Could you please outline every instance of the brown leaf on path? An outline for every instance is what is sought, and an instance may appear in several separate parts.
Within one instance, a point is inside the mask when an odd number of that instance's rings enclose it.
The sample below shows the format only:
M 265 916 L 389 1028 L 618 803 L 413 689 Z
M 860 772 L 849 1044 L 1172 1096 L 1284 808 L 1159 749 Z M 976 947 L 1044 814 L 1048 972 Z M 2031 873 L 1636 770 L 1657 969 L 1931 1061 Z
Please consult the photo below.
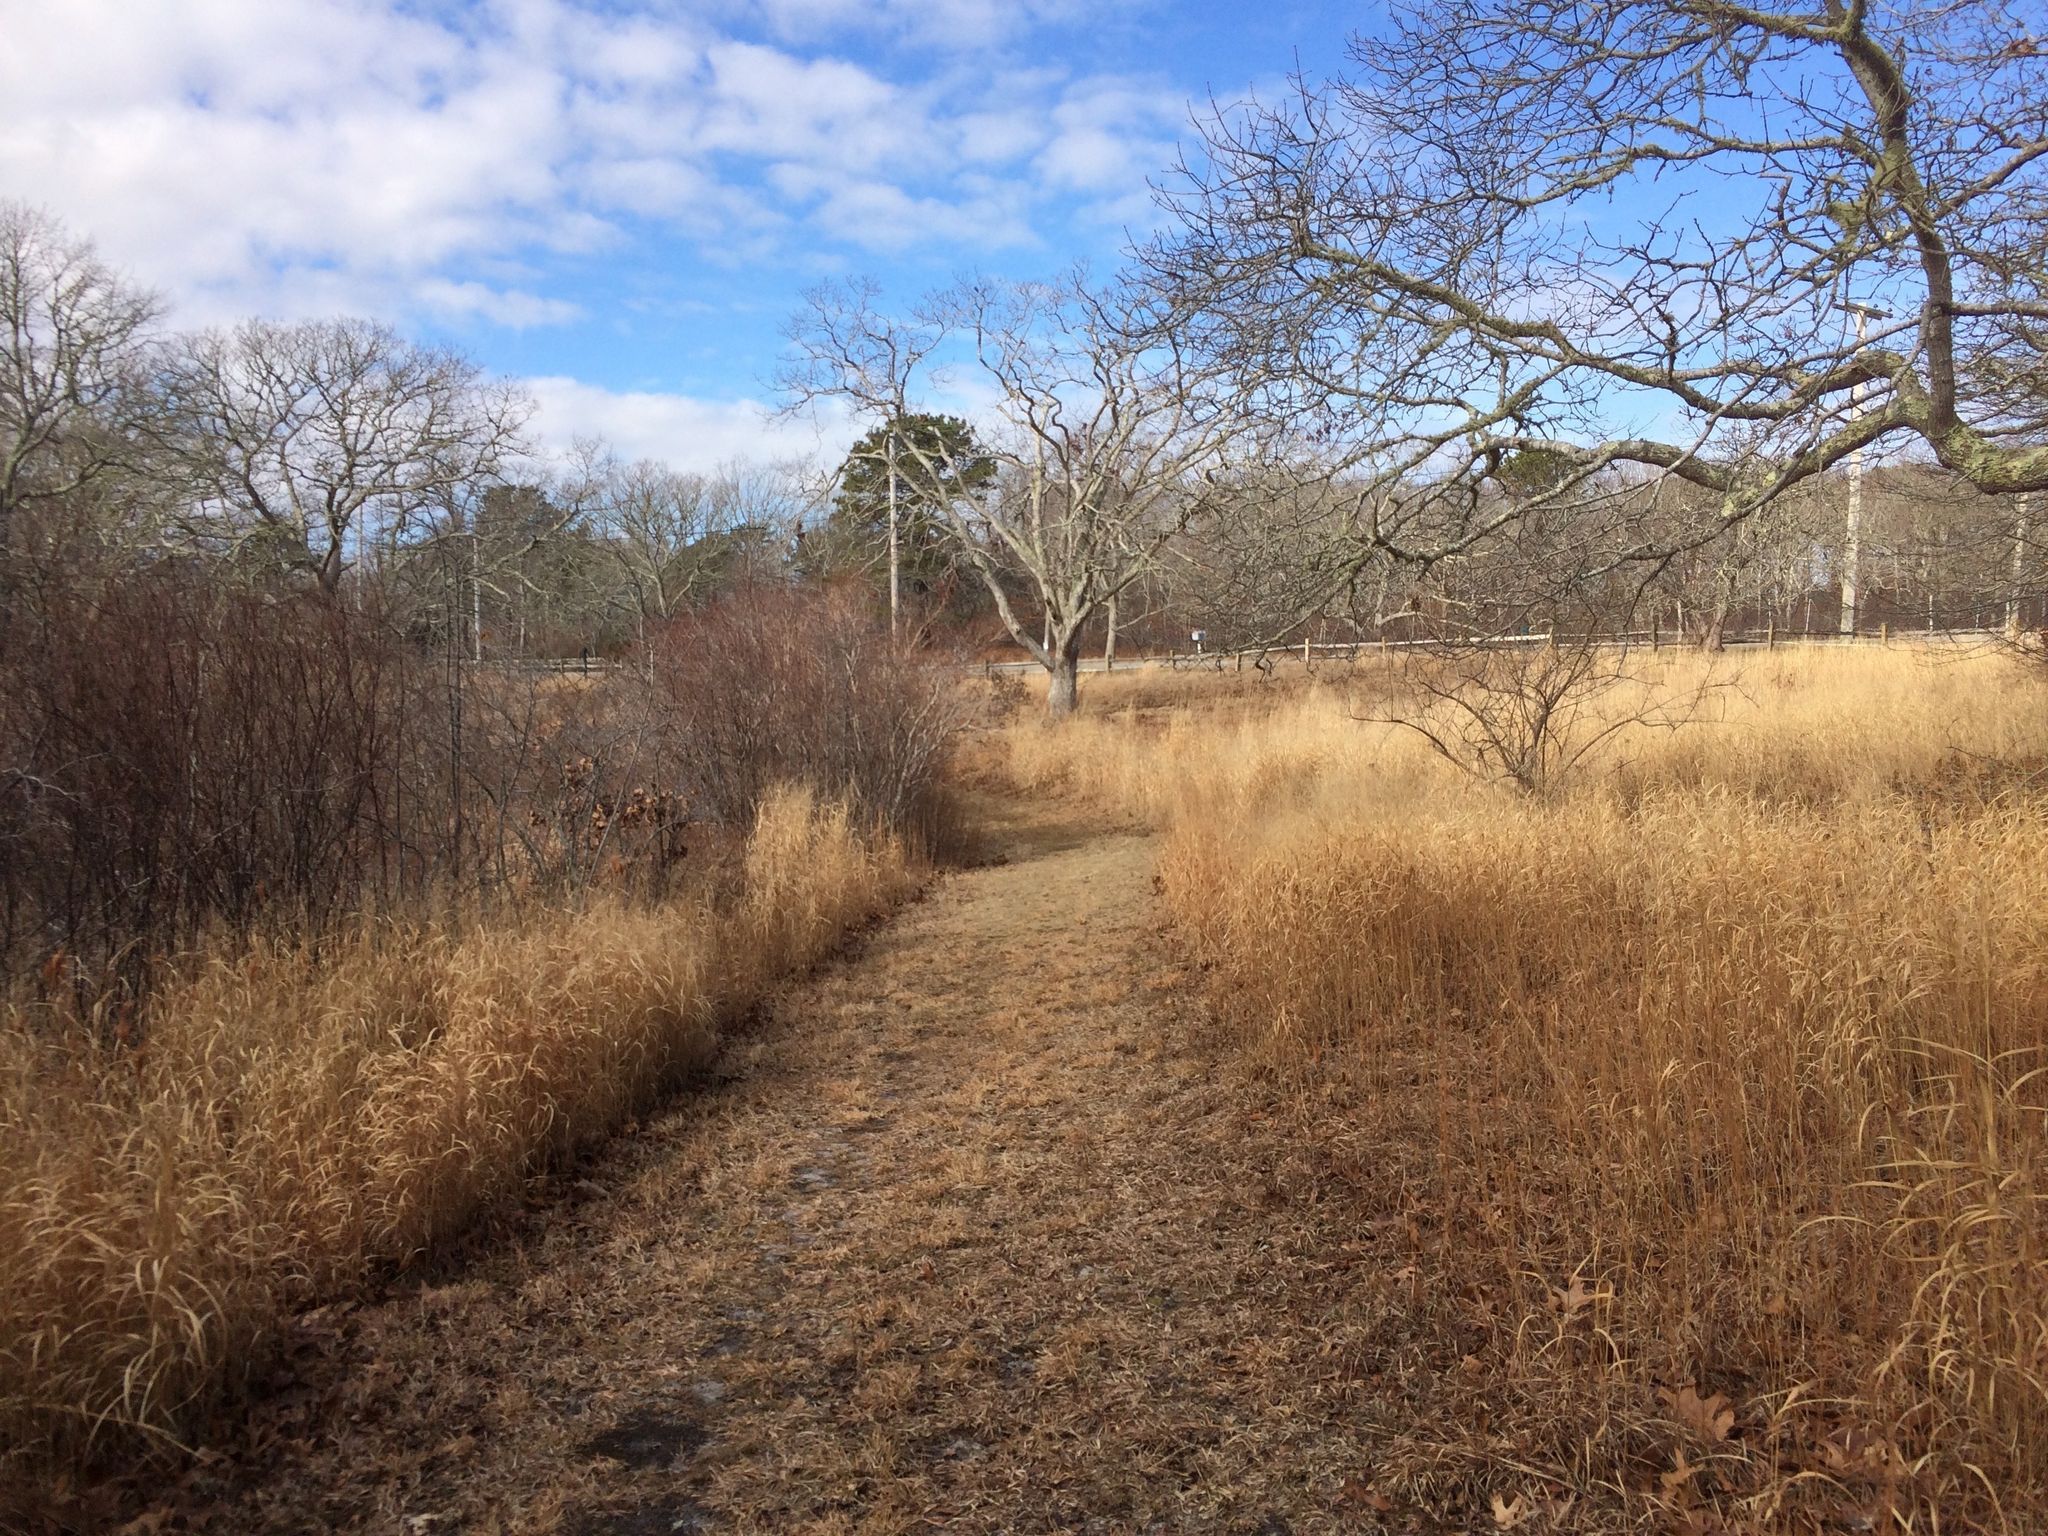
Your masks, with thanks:
M 1667 1494 L 1685 1487 L 1701 1470 L 1700 1465 L 1689 1462 L 1684 1450 L 1682 1446 L 1675 1452 L 1673 1469 L 1660 1475 L 1660 1481 Z
M 1504 1500 L 1500 1494 L 1494 1494 L 1491 1499 L 1491 1512 L 1496 1527 L 1501 1530 L 1513 1530 L 1523 1525 L 1534 1512 L 1534 1507 L 1525 1495 L 1517 1495 L 1511 1500 Z
M 1575 1317 L 1594 1303 L 1612 1300 L 1614 1293 L 1611 1286 L 1601 1283 L 1588 1288 L 1582 1276 L 1574 1273 L 1564 1290 L 1553 1290 L 1551 1300 L 1552 1307 L 1568 1319 Z
M 1659 1390 L 1659 1399 L 1666 1404 L 1675 1420 L 1697 1436 L 1714 1444 L 1727 1440 L 1734 1423 L 1735 1413 L 1726 1396 L 1718 1393 L 1703 1399 L 1693 1384 L 1685 1384 L 1675 1391 Z
M 1394 1509 L 1393 1501 L 1368 1483 L 1355 1478 L 1346 1478 L 1340 1490 L 1340 1500 L 1347 1506 L 1371 1510 L 1376 1513 L 1386 1513 Z

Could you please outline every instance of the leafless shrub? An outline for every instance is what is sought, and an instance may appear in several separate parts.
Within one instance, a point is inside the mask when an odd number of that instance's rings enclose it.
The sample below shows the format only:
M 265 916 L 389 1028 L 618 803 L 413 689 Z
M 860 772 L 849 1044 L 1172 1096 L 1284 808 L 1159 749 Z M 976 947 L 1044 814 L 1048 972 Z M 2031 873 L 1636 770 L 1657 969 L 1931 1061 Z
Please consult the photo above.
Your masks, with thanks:
M 72 986 L 144 992 L 153 957 L 219 934 L 322 934 L 352 914 L 492 902 L 625 880 L 658 894 L 681 855 L 685 805 L 661 776 L 646 726 L 630 724 L 604 691 L 468 667 L 413 645 L 377 613 L 313 593 L 263 594 L 169 571 L 52 589 L 10 615 L 0 645 L 0 959 L 24 975 L 60 951 Z
M 1617 734 L 1649 728 L 1670 729 L 1697 717 L 1699 705 L 1720 683 L 1710 670 L 1677 688 L 1652 675 L 1641 651 L 1588 636 L 1551 636 L 1482 643 L 1448 643 L 1410 654 L 1403 691 L 1397 692 L 1371 718 L 1399 726 L 1421 738 L 1442 758 L 1478 780 L 1508 784 L 1525 793 L 1543 794 L 1557 787 Z
M 60 949 L 134 972 L 142 950 L 187 941 L 212 923 L 248 930 L 262 913 L 290 913 L 297 923 L 316 927 L 369 892 L 394 895 L 422 873 L 419 743 L 407 733 L 408 658 L 386 637 L 333 604 L 210 590 L 172 576 L 127 580 L 91 594 L 50 593 L 9 641 L 1 703 L 0 920 L 10 948 Z
M 849 798 L 856 808 L 929 850 L 950 837 L 940 771 L 966 706 L 954 680 L 925 660 L 896 646 L 861 596 L 849 592 L 745 591 L 665 627 L 651 643 L 651 702 L 659 720 L 664 751 L 682 785 L 706 814 L 733 825 L 745 825 L 765 795 L 778 783 L 803 782 Z

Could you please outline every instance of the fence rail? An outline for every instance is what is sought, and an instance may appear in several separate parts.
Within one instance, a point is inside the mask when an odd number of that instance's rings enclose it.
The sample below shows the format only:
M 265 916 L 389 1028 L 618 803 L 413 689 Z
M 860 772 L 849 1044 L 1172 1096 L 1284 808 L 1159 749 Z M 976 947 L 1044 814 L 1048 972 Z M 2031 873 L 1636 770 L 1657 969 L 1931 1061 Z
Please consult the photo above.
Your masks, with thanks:
M 1083 658 L 1079 670 L 1089 675 L 1150 669 L 1181 671 L 1242 671 L 1248 661 L 1257 670 L 1290 660 L 1355 662 L 1377 654 L 1445 648 L 1445 641 L 1428 638 L 1383 638 L 1342 641 L 1316 641 L 1124 657 L 1110 665 L 1101 657 Z M 1845 635 L 1771 629 L 1724 633 L 1721 644 L 1726 648 L 1884 644 L 1905 640 L 1967 643 L 2004 639 L 2009 631 L 1993 627 L 1894 631 L 1887 624 L 1874 631 Z M 628 662 L 600 657 L 534 658 L 484 658 L 470 665 L 510 672 L 598 676 L 628 670 Z M 1656 650 L 1694 648 L 1698 642 L 1651 629 L 1601 637 L 1597 645 Z M 1523 635 L 1482 637 L 1456 642 L 1463 648 L 1507 648 L 1551 643 L 1552 633 L 1542 632 Z M 988 660 L 978 664 L 985 677 L 1036 673 L 1042 666 L 1032 659 L 1008 661 Z
M 624 670 L 627 664 L 613 659 L 593 657 L 587 658 L 571 657 L 567 658 L 485 658 L 468 664 L 485 668 L 513 672 L 594 676 Z
M 1161 669 L 1179 671 L 1242 671 L 1247 660 L 1256 668 L 1268 668 L 1282 661 L 1298 659 L 1312 666 L 1318 659 L 1355 663 L 1365 657 L 1396 652 L 1447 648 L 1440 639 L 1407 637 L 1333 642 L 1305 641 L 1291 644 L 1120 658 L 1112 666 L 1100 657 L 1083 659 L 1079 670 L 1092 675 L 1128 670 Z M 1876 631 L 1842 635 L 1768 629 L 1723 634 L 1720 645 L 1729 649 L 1799 645 L 1825 647 L 1861 644 L 1884 645 L 1904 640 L 1966 643 L 2005 639 L 2009 631 L 1997 628 L 1892 631 L 1887 624 Z M 1698 648 L 1696 641 L 1652 629 L 1601 637 L 1595 643 L 1604 647 L 1681 650 Z M 1521 635 L 1480 637 L 1454 642 L 1461 648 L 1506 648 L 1548 644 L 1556 637 L 1550 632 Z M 1031 674 L 1043 669 L 1037 661 L 984 661 L 984 675 Z

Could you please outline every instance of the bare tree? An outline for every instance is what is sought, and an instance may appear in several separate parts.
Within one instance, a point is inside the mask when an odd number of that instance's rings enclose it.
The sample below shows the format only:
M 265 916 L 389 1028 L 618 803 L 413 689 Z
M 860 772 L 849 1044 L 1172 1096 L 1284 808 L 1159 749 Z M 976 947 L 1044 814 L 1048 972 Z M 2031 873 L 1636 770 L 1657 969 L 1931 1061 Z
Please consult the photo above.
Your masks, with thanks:
M 808 399 L 837 396 L 867 411 L 898 410 L 926 380 L 918 370 L 950 338 L 1000 401 L 973 451 L 997 467 L 988 488 L 964 495 L 953 488 L 977 482 L 935 439 L 906 435 L 896 444 L 896 473 L 921 486 L 921 500 L 939 511 L 1011 635 L 1049 674 L 1049 712 L 1058 719 L 1075 709 L 1083 628 L 1151 569 L 1168 542 L 1196 516 L 1208 480 L 1225 469 L 1248 424 L 1128 290 L 1092 288 L 1079 280 L 1062 284 L 969 284 L 929 302 L 908 325 L 912 342 L 890 340 L 896 322 L 878 313 L 870 287 L 818 306 L 793 331 L 800 359 L 794 384 Z M 1039 625 L 1017 599 L 1020 591 L 1034 601 Z
M 286 325 L 258 321 L 193 337 L 169 373 L 180 424 L 179 449 L 198 492 L 190 527 L 206 541 L 259 542 L 265 558 L 309 576 L 326 592 L 337 592 L 347 571 L 373 549 L 396 549 L 461 489 L 497 480 L 520 451 L 530 403 L 517 389 L 485 381 L 476 365 L 453 353 L 409 342 L 386 326 L 357 319 Z
M 1869 445 L 1912 443 L 1986 492 L 2048 488 L 2048 392 L 2036 391 L 2048 299 L 2048 47 L 2003 0 L 1816 0 L 1795 6 L 1722 0 L 1418 0 L 1381 36 L 1354 40 L 1352 78 L 1300 86 L 1287 105 L 1218 110 L 1206 125 L 1206 154 L 1167 195 L 1181 227 L 1148 251 L 1148 266 L 1197 347 L 1238 370 L 1273 413 L 1372 491 L 1422 475 L 1441 485 L 1485 480 L 1507 456 L 1540 447 L 1570 469 L 1546 495 L 1565 500 L 1615 465 L 1639 465 L 1712 492 L 1709 521 L 1680 540 L 1703 540 Z M 1380 550 L 1424 565 L 1483 540 L 1524 502 L 1467 500 L 1462 518 L 1413 517 L 1445 499 L 1365 497 L 1351 539 L 1358 562 Z M 1585 540 L 1587 568 L 1666 554 L 1602 533 Z M 1883 313 L 1859 340 L 1849 316 L 1857 303 Z
M 796 350 L 780 381 L 792 407 L 803 408 L 829 398 L 849 403 L 876 425 L 855 451 L 871 453 L 885 485 L 890 633 L 900 635 L 901 581 L 901 486 L 906 475 L 899 461 L 905 451 L 899 426 L 910 414 L 910 392 L 922 369 L 944 340 L 944 327 L 929 316 L 887 317 L 880 312 L 881 288 L 873 279 L 864 278 L 839 284 L 824 284 L 808 292 L 787 333 Z M 929 452 L 921 456 L 927 466 L 933 461 Z
M 9 551 L 17 515 L 33 506 L 73 496 L 129 458 L 138 421 L 153 411 L 143 352 L 160 307 L 154 295 L 134 287 L 101 263 L 88 242 L 74 240 L 49 216 L 20 204 L 0 202 L 0 562 Z
M 1635 730 L 1672 729 L 1697 717 L 1703 700 L 1721 684 L 1713 677 L 1679 684 L 1639 668 L 1640 653 L 1585 635 L 1553 632 L 1518 642 L 1471 643 L 1459 635 L 1430 650 L 1406 653 L 1401 678 L 1407 687 L 1374 719 L 1402 727 L 1423 739 L 1439 756 L 1475 778 L 1537 795 L 1553 791 L 1618 734 Z
M 598 483 L 594 521 L 605 547 L 624 579 L 640 623 L 666 621 L 716 574 L 706 542 L 724 527 L 724 508 L 706 477 L 645 459 L 627 465 L 608 458 Z

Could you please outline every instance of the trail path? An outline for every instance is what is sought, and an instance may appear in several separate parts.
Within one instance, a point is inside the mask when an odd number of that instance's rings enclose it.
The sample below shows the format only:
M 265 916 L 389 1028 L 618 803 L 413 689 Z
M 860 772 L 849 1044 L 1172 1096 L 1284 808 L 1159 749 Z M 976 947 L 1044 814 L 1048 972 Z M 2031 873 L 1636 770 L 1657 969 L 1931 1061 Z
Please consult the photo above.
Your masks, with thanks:
M 572 1536 L 662 1536 L 691 1531 L 1282 1532 L 1400 1529 L 1368 1501 L 1372 1433 L 1361 1389 L 1398 1349 L 1400 1295 L 1363 1235 L 1349 1243 L 1316 1206 L 1329 1177 L 1221 1057 L 1198 1046 L 1189 984 L 1161 938 L 1149 840 L 1045 820 L 1052 812 L 1012 808 L 994 830 L 1007 861 L 955 875 L 822 973 L 794 985 L 729 1052 L 719 1081 L 616 1144 L 562 1198 L 462 1264 L 361 1310 L 307 1321 L 291 1379 L 260 1410 L 247 1450 L 198 1472 L 171 1504 L 170 1528 L 231 1532 L 560 1532 Z

